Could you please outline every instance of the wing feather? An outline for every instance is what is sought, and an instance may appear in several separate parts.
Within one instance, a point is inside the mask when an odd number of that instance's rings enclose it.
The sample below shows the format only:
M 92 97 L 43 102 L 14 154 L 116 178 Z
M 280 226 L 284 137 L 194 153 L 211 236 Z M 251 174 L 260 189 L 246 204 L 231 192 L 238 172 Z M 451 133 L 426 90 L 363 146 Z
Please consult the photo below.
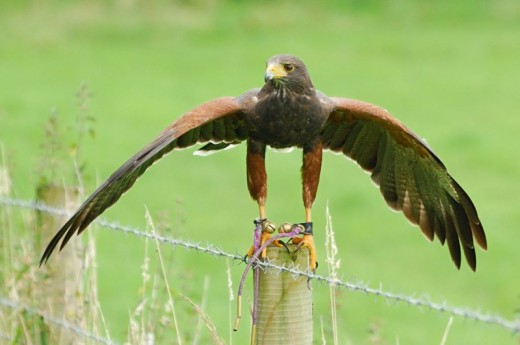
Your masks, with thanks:
M 332 137 L 330 141 L 329 148 L 333 151 L 337 152 L 341 150 L 345 143 L 345 141 L 352 128 L 352 124 L 350 123 L 343 122 L 338 125 L 337 131 L 334 132 Z
M 205 142 L 210 141 L 213 136 L 213 122 L 209 122 L 200 127 L 200 139 Z
M 332 105 L 330 115 L 322 130 L 322 141 L 324 149 L 341 152 L 355 161 L 364 169 L 371 173 L 371 178 L 379 187 L 384 199 L 391 208 L 402 212 L 411 223 L 419 226 L 424 235 L 431 241 L 436 236 L 443 245 L 447 241 L 450 254 L 456 266 L 460 268 L 461 254 L 461 245 L 467 262 L 472 269 L 476 270 L 476 257 L 474 247 L 474 239 L 482 248 L 487 249 L 486 237 L 475 207 L 468 195 L 449 174 L 444 165 L 425 142 L 383 109 L 361 101 L 338 98 L 331 98 Z
M 381 135 L 374 131 L 371 125 L 367 124 L 366 126 L 362 126 L 360 133 L 357 135 L 355 140 L 351 147 L 346 146 L 348 142 L 347 140 L 343 148 L 343 153 L 350 157 L 360 165 L 364 170 L 370 170 L 374 168 L 377 162 L 377 154 L 379 143 L 381 139 Z
M 164 155 L 174 149 L 179 149 L 191 146 L 199 142 L 221 142 L 225 139 L 232 139 L 235 143 L 247 137 L 248 130 L 245 120 L 244 103 L 248 99 L 242 98 L 223 97 L 205 103 L 186 113 L 168 127 L 152 142 L 134 155 L 118 169 L 93 193 L 64 225 L 51 240 L 44 252 L 41 259 L 40 264 L 45 263 L 61 240 L 60 250 L 64 247 L 74 233 L 80 233 L 95 219 L 118 200 L 150 166 Z
M 444 225 L 448 247 L 452 260 L 458 268 L 460 268 L 461 262 L 461 255 L 459 239 L 457 235 L 457 231 L 456 231 L 454 222 L 450 214 L 453 211 L 449 208 L 444 210 Z

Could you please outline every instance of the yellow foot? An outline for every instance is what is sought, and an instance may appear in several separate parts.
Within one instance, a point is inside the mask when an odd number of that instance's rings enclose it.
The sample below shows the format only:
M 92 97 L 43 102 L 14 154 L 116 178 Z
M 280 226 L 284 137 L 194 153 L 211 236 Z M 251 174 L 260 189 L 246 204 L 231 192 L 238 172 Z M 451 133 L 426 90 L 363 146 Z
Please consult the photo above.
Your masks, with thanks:
M 275 231 L 275 226 L 272 222 L 265 220 L 262 223 L 262 231 L 260 237 L 260 242 L 259 246 L 261 247 L 262 246 L 271 238 L 271 234 Z M 255 251 L 254 243 L 248 251 L 246 255 L 247 258 L 251 258 Z M 266 248 L 264 248 L 261 254 L 260 258 L 265 258 L 266 256 Z M 281 246 L 278 240 L 276 240 L 272 243 L 277 246 Z
M 307 247 L 309 251 L 309 267 L 311 272 L 316 273 L 317 263 L 316 249 L 313 237 L 313 235 L 308 234 L 304 234 L 303 237 L 296 237 L 292 239 L 292 243 L 297 244 L 298 248 L 297 246 L 296 252 L 302 248 Z

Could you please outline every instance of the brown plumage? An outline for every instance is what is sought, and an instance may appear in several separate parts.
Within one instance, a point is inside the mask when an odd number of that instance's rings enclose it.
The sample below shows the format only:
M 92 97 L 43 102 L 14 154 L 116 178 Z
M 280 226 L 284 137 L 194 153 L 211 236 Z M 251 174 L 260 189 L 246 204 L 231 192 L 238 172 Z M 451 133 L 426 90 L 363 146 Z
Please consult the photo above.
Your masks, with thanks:
M 265 146 L 276 148 L 297 147 L 303 149 L 302 182 L 302 194 L 305 210 L 305 222 L 311 222 L 311 209 L 318 188 L 323 150 L 331 150 L 349 157 L 370 173 L 373 181 L 378 185 L 385 200 L 392 209 L 402 211 L 409 221 L 418 225 L 427 238 L 431 240 L 436 236 L 443 245 L 446 240 L 455 266 L 460 267 L 462 248 L 470 268 L 476 269 L 474 239 L 483 249 L 487 247 L 485 234 L 473 203 L 461 187 L 448 173 L 440 160 L 422 140 L 382 108 L 356 100 L 328 97 L 314 88 L 306 68 L 301 59 L 288 55 L 277 55 L 268 60 L 264 86 L 260 89 L 253 89 L 237 97 L 223 97 L 205 103 L 186 113 L 167 128 L 152 142 L 128 160 L 91 195 L 51 240 L 41 259 L 41 263 L 45 263 L 61 240 L 60 250 L 74 233 L 80 233 L 96 218 L 119 199 L 148 167 L 171 150 L 184 148 L 200 143 L 208 143 L 198 151 L 206 154 L 247 140 L 247 183 L 251 197 L 258 202 L 260 218 L 266 218 L 267 178 L 265 170 Z M 303 239 L 314 254 L 312 238 Z M 311 270 L 315 267 L 315 254 L 311 258 Z

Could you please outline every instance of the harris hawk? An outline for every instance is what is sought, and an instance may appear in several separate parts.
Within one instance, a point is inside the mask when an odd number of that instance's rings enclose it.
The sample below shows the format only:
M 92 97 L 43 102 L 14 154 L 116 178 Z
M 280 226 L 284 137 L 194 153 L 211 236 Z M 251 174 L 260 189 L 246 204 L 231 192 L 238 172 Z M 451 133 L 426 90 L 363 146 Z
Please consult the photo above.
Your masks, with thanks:
M 172 150 L 186 148 L 199 143 L 206 143 L 196 152 L 209 153 L 246 141 L 247 145 L 247 184 L 251 197 L 258 203 L 259 219 L 266 220 L 267 177 L 265 167 L 265 154 L 267 146 L 277 149 L 296 147 L 303 150 L 303 162 L 301 170 L 303 203 L 305 210 L 305 224 L 312 227 L 311 210 L 319 184 L 323 149 L 341 153 L 353 160 L 369 173 L 388 205 L 394 210 L 401 211 L 411 223 L 416 224 L 431 242 L 436 235 L 441 244 L 447 243 L 453 261 L 459 269 L 461 262 L 461 248 L 471 269 L 476 270 L 475 240 L 484 250 L 487 246 L 484 230 L 473 202 L 462 188 L 448 173 L 445 166 L 424 141 L 382 108 L 358 100 L 329 97 L 314 88 L 305 65 L 299 58 L 289 55 L 275 55 L 268 60 L 263 87 L 248 91 L 237 97 L 222 97 L 204 103 L 186 113 L 160 133 L 158 137 L 129 159 L 95 190 L 54 236 L 43 253 L 40 264 L 47 262 L 55 247 L 63 248 L 74 233 L 80 233 L 94 220 L 118 200 L 153 163 Z M 316 253 L 311 230 L 301 238 L 295 238 L 303 246 L 309 247 L 311 271 L 316 269 Z

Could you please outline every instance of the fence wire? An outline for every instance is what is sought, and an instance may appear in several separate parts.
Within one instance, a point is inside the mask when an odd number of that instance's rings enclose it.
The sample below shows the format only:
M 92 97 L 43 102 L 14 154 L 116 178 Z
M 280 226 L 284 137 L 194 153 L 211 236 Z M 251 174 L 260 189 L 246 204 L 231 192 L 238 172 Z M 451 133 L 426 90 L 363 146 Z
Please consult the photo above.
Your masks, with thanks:
M 102 337 L 81 328 L 64 320 L 59 319 L 54 317 L 47 313 L 33 308 L 32 307 L 0 296 L 0 305 L 11 309 L 15 309 L 22 310 L 25 312 L 36 315 L 43 318 L 47 321 L 61 328 L 69 330 L 82 337 L 90 339 L 102 344 L 113 345 L 117 344 L 109 339 Z M 4 338 L 12 341 L 12 339 L 5 335 L 1 337 Z
M 302 271 L 290 266 L 279 266 L 267 261 L 257 263 L 262 269 L 275 270 L 282 272 L 287 272 L 295 276 L 304 276 L 319 282 L 339 287 L 356 292 L 360 292 L 389 300 L 407 304 L 418 308 L 422 308 L 463 318 L 497 326 L 515 334 L 520 332 L 520 318 L 511 320 L 497 314 L 483 313 L 469 308 L 450 305 L 446 302 L 435 302 L 424 296 L 418 297 L 385 291 L 381 288 L 374 288 L 360 281 L 348 282 L 334 278 L 320 275 L 307 271 Z M 94 223 L 111 230 L 118 231 L 144 238 L 152 239 L 168 245 L 181 247 L 215 256 L 242 261 L 243 257 L 237 254 L 228 253 L 221 248 L 210 244 L 197 243 L 148 233 L 138 228 L 121 225 L 117 223 L 97 219 Z M 67 216 L 69 212 L 33 201 L 8 198 L 0 198 L 0 205 L 35 210 L 57 215 Z M 1 298 L 0 303 L 4 304 Z

